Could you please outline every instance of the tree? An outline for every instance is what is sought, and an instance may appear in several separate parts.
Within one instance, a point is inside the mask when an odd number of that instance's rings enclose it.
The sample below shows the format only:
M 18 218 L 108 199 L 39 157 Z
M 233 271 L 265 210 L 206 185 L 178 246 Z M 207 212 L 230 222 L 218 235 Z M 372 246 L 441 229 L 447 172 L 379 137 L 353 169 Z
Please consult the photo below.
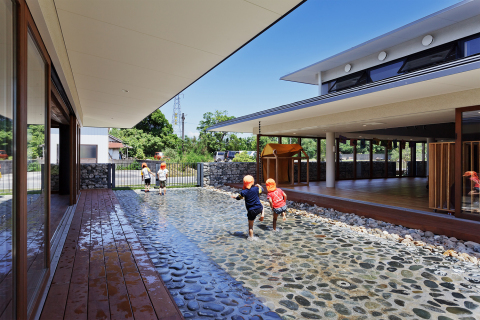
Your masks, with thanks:
M 27 151 L 29 159 L 36 159 L 43 156 L 43 152 L 42 148 L 45 143 L 45 125 L 28 125 L 27 130 L 27 145 L 28 151 Z
M 138 129 L 151 134 L 157 137 L 167 136 L 174 133 L 172 125 L 168 122 L 163 113 L 158 109 L 152 113 L 135 126 L 134 129 Z
M 228 116 L 228 111 L 220 111 L 216 110 L 215 113 L 208 112 L 203 115 L 203 120 L 200 121 L 197 129 L 200 133 L 199 138 L 205 144 L 208 153 L 212 153 L 219 150 L 225 150 L 227 147 L 226 140 L 231 136 L 226 132 L 220 132 L 206 131 L 211 127 L 218 123 L 236 118 L 233 116 Z

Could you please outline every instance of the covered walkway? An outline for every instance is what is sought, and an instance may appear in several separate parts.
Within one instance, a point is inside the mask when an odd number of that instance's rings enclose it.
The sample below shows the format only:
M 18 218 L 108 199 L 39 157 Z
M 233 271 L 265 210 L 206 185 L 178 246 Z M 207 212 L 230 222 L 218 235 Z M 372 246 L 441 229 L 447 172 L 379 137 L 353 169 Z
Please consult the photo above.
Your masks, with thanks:
M 105 189 L 82 191 L 66 239 L 40 319 L 184 319 L 141 244 L 135 232 L 124 215 L 113 192 Z

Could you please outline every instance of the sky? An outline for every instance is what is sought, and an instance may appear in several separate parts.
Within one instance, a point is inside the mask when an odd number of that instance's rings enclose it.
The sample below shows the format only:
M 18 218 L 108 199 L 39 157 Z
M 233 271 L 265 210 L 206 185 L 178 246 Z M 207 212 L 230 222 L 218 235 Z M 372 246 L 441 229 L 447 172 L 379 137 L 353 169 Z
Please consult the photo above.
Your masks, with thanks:
M 211 71 L 184 90 L 181 100 L 182 111 L 185 115 L 185 135 L 192 137 L 198 134 L 197 127 L 205 112 L 226 111 L 231 115 L 237 117 L 313 97 L 318 95 L 318 86 L 302 84 L 280 80 L 280 77 L 326 58 L 459 2 L 457 0 L 308 0 L 306 2 Z M 172 118 L 173 99 L 160 109 L 170 122 Z

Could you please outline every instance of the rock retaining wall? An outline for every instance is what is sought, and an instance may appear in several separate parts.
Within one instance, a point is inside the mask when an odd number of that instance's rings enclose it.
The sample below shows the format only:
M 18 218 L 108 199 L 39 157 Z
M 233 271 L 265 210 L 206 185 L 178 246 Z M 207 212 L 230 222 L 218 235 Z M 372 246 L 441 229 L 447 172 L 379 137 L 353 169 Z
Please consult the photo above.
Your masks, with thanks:
M 256 162 L 226 162 L 228 163 L 220 162 L 210 162 L 208 163 L 203 163 L 203 182 L 205 186 L 217 186 L 222 185 L 226 183 L 242 183 L 245 175 L 249 174 L 255 177 L 256 173 Z
M 81 164 L 81 189 L 93 189 L 108 188 L 108 168 L 109 164 L 100 164 Z

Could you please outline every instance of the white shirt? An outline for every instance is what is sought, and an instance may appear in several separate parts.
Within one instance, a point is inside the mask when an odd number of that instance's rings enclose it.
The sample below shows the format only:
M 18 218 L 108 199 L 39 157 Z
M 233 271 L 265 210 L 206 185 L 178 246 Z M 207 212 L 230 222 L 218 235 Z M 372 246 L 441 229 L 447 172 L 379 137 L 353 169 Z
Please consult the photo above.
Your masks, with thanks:
M 166 181 L 167 177 L 168 172 L 169 173 L 168 169 L 160 169 L 157 173 L 160 181 Z
M 151 171 L 147 168 L 144 168 L 143 167 L 142 172 L 144 179 L 151 179 L 150 172 Z

